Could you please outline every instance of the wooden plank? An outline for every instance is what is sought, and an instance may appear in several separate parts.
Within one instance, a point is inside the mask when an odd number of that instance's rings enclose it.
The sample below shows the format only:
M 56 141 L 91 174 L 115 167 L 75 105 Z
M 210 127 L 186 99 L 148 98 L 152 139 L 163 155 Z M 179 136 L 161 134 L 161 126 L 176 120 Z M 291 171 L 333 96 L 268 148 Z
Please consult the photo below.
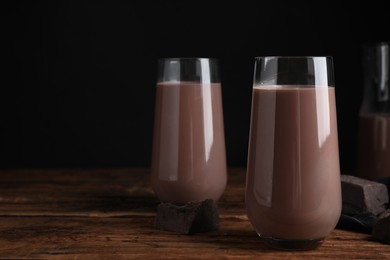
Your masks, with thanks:
M 41 215 L 64 216 L 123 216 L 135 214 L 142 212 L 154 212 L 158 202 L 150 185 L 150 172 L 146 169 L 37 169 L 33 170 L 22 169 L 18 170 L 0 170 L 0 216 L 37 216 Z M 226 211 L 243 213 L 244 187 L 245 175 L 242 169 L 231 169 L 229 173 L 229 184 L 220 202 L 220 207 Z
M 260 241 L 246 217 L 244 203 L 245 173 L 244 169 L 230 169 L 227 189 L 219 203 L 220 217 L 221 221 L 219 230 L 195 235 L 184 235 L 157 230 L 153 226 L 156 207 L 158 203 L 150 186 L 149 179 L 150 174 L 148 169 L 58 169 L 14 170 L 0 170 L 0 259 L 91 259 L 104 259 L 108 258 L 127 259 L 208 259 L 212 258 L 241 259 L 265 258 L 270 259 L 300 259 L 304 257 L 314 259 L 337 259 L 341 258 L 356 259 L 390 259 L 390 246 L 371 240 L 370 235 L 340 230 L 335 230 L 318 250 L 298 252 L 286 252 L 267 249 Z
M 141 169 L 69 169 L 67 170 L 4 170 L 0 172 L 0 215 L 29 216 L 27 215 L 84 216 L 94 215 L 109 216 L 113 216 L 133 214 L 139 212 L 152 212 L 158 202 L 149 184 L 149 172 Z
M 344 257 L 351 259 L 383 259 L 390 256 L 390 250 L 389 246 L 369 240 L 367 235 L 339 230 L 335 230 L 320 248 L 312 251 L 292 252 L 286 252 L 271 250 L 267 248 L 262 244 L 245 217 L 238 218 L 232 217 L 222 217 L 220 230 L 206 233 L 200 233 L 193 235 L 182 235 L 153 229 L 154 216 L 132 216 L 115 218 L 87 217 L 1 217 L 0 222 L 0 241 L 1 255 L 10 258 L 37 258 L 62 257 L 70 259 L 75 258 L 119 256 L 127 258 L 144 259 L 210 259 L 222 256 L 234 259 L 250 259 L 267 256 L 271 259 L 299 259 L 305 257 L 328 259 L 338 259 Z

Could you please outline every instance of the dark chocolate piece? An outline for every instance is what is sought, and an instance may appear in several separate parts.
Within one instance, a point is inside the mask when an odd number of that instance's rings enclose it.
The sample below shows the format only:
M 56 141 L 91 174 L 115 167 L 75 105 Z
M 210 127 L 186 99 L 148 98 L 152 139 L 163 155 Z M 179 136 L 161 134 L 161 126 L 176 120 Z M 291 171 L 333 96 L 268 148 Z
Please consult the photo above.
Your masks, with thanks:
M 341 214 L 336 227 L 340 229 L 348 230 L 368 234 L 372 232 L 373 227 L 377 221 L 377 216 L 371 213 L 367 212 L 366 213 L 356 214 Z
M 390 177 L 383 177 L 385 178 L 380 178 L 375 180 L 375 181 L 383 184 L 386 185 L 388 193 L 389 193 L 389 203 L 390 201 Z M 388 206 L 389 208 L 389 205 Z
M 342 194 L 342 214 L 359 214 L 368 212 L 373 214 L 378 215 L 386 210 L 388 206 L 389 197 L 386 185 L 381 183 L 368 180 L 354 176 L 341 174 Z
M 381 214 L 379 219 L 375 224 L 373 227 L 372 233 L 372 237 L 376 240 L 380 241 L 384 243 L 390 244 L 390 216 L 389 211 L 388 209 L 385 213 Z
M 219 228 L 219 218 L 217 205 L 215 201 L 210 199 L 199 202 L 192 202 L 182 205 L 176 205 L 169 203 L 160 203 L 157 208 L 157 214 L 155 220 L 155 226 L 157 229 L 174 232 L 185 234 L 191 234 L 215 230 Z

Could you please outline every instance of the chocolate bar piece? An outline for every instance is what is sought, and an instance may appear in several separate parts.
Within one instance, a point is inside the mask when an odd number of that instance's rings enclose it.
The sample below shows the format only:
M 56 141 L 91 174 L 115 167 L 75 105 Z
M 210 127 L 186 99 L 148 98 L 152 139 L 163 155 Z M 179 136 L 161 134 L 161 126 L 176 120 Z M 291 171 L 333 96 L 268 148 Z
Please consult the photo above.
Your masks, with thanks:
M 341 176 L 342 194 L 342 214 L 359 214 L 368 212 L 373 214 L 378 215 L 386 210 L 388 206 L 389 201 L 389 197 L 386 185 L 381 183 L 368 180 L 361 178 L 355 176 L 342 174 Z
M 380 214 L 379 219 L 375 224 L 373 227 L 372 233 L 372 237 L 376 240 L 381 241 L 381 242 L 390 244 L 390 209 L 389 209 L 384 212 L 385 213 Z
M 217 205 L 215 201 L 210 199 L 198 202 L 192 202 L 182 205 L 173 205 L 175 204 L 161 202 L 157 208 L 157 214 L 155 220 L 155 226 L 157 229 L 174 232 L 185 234 L 191 234 L 215 230 L 219 228 L 219 218 Z

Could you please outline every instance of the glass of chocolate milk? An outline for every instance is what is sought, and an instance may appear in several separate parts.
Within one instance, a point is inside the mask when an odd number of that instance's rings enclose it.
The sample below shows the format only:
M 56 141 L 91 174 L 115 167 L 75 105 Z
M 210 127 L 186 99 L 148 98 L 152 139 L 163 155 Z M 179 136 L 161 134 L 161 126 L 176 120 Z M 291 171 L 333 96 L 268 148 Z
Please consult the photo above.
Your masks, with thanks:
M 390 75 L 389 58 L 389 43 L 385 42 L 377 42 L 363 45 L 362 61 L 363 75 L 363 98 L 359 113 L 358 121 L 357 174 L 359 177 L 371 180 L 385 182 L 389 180 L 390 174 L 390 103 L 389 80 Z
M 332 57 L 256 57 L 255 62 L 247 172 L 245 201 L 248 218 L 257 233 L 265 244 L 272 248 L 288 250 L 307 250 L 317 248 L 335 227 L 340 217 L 342 204 L 341 191 L 337 125 L 333 66 Z
M 227 171 L 221 86 L 218 63 L 217 59 L 207 58 L 163 58 L 158 61 L 158 77 L 156 87 L 155 115 L 151 172 L 151 185 L 156 195 L 161 202 L 167 202 L 180 205 L 190 202 L 211 199 L 217 202 L 225 190 L 227 179 Z

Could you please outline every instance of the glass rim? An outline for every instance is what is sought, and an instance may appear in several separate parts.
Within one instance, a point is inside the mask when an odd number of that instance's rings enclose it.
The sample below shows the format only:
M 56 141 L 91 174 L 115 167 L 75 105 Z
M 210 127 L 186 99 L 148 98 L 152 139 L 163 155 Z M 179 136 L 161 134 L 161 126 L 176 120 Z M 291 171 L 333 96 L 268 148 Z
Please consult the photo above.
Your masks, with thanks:
M 256 61 L 258 59 L 272 58 L 295 59 L 315 59 L 320 58 L 333 59 L 333 56 L 328 55 L 320 56 L 303 56 L 295 55 L 297 56 L 291 55 L 293 56 L 274 55 L 269 55 L 264 56 L 255 56 Z
M 189 56 L 191 57 L 161 57 L 157 59 L 160 61 L 165 61 L 169 60 L 173 61 L 190 60 L 212 60 L 217 61 L 218 59 L 219 58 L 211 57 L 195 57 Z
M 334 62 L 332 56 L 257 56 L 254 61 L 254 74 L 253 81 L 254 85 L 315 85 L 334 86 L 334 77 L 333 64 Z

